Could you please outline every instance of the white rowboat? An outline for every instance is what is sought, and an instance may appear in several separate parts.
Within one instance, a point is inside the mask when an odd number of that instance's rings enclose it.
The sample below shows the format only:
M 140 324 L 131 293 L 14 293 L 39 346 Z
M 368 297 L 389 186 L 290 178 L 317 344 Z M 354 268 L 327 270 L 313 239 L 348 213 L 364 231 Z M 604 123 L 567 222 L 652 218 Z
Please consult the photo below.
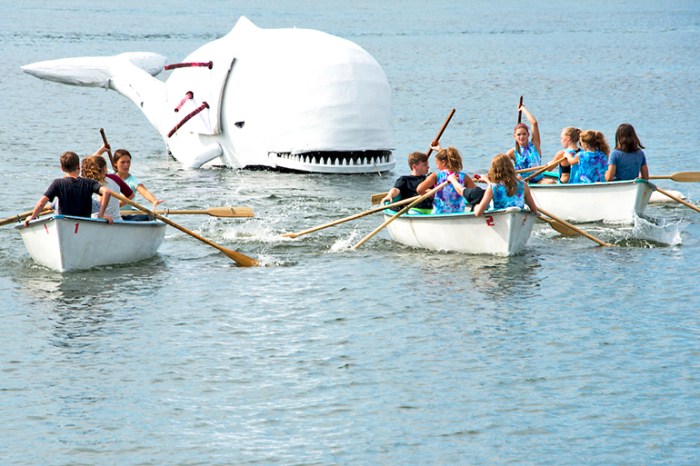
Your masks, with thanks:
M 110 225 L 104 220 L 60 215 L 45 217 L 33 221 L 27 226 L 21 225 L 16 227 L 20 232 L 26 248 L 35 262 L 59 272 L 87 269 L 105 265 L 137 262 L 154 256 L 163 241 L 166 227 L 165 223 L 158 221 L 131 222 L 119 220 Z
M 595 222 L 600 221 L 614 223 L 630 224 L 634 222 L 635 215 L 640 215 L 646 208 L 654 188 L 650 182 L 640 179 L 635 180 L 607 182 L 584 184 L 554 184 L 550 185 L 538 184 L 530 185 L 530 190 L 537 205 L 566 221 L 575 222 Z
M 392 239 L 401 244 L 438 251 L 447 251 L 474 254 L 487 254 L 507 256 L 519 253 L 526 245 L 537 217 L 528 210 L 513 207 L 508 209 L 489 211 L 478 218 L 472 213 L 426 214 L 404 214 L 386 226 Z M 387 219 L 396 213 L 388 209 L 384 214 Z

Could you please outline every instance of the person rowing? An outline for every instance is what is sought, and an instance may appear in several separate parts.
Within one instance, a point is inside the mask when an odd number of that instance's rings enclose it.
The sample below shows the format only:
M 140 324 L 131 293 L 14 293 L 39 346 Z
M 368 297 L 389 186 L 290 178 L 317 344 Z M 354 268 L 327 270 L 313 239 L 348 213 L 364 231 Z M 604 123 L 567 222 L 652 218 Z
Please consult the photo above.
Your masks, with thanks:
M 509 156 L 505 154 L 497 154 L 493 159 L 487 177 L 489 183 L 481 200 L 474 210 L 474 214 L 478 217 L 484 213 L 493 201 L 493 209 L 504 209 L 510 207 L 515 207 L 524 208 L 525 203 L 533 213 L 538 214 L 538 209 L 527 183 L 517 176 L 515 169 Z M 454 183 L 453 179 L 449 180 Z
M 80 158 L 75 152 L 67 151 L 60 156 L 60 165 L 65 177 L 56 179 L 52 182 L 36 204 L 30 216 L 26 218 L 24 222 L 25 227 L 32 220 L 36 218 L 48 202 L 58 199 L 57 214 L 64 215 L 90 218 L 92 211 L 92 194 L 100 194 L 101 200 L 97 217 L 106 219 L 109 224 L 113 224 L 113 218 L 105 212 L 112 194 L 110 189 L 94 180 L 80 177 Z
M 94 180 L 107 187 L 113 192 L 121 193 L 126 196 L 118 182 L 114 181 L 112 177 L 107 177 L 107 164 L 104 158 L 98 155 L 94 155 L 83 159 L 82 164 L 81 177 Z M 120 209 L 120 202 L 117 198 L 112 196 L 109 201 L 105 214 L 110 216 L 116 220 L 121 220 Z M 96 217 L 98 212 L 102 196 L 98 194 L 100 201 L 93 199 L 92 204 L 92 216 Z M 133 192 L 124 182 L 124 186 L 131 192 L 133 198 Z
M 124 149 L 118 149 L 114 152 L 113 161 L 117 174 L 133 191 L 137 192 L 155 207 L 165 201 L 157 198 L 137 177 L 130 173 L 130 169 L 132 157 L 128 150 Z M 110 149 L 110 145 L 105 142 L 95 154 L 99 156 Z M 125 216 L 124 219 L 133 220 L 140 220 L 149 218 L 145 215 L 134 215 L 132 216 Z M 132 206 L 127 206 L 128 209 L 133 210 Z
M 579 183 L 590 183 L 605 182 L 605 176 L 608 166 L 608 154 L 611 152 L 609 146 L 604 136 L 600 131 L 591 130 L 587 130 L 580 133 L 579 142 L 583 150 L 575 155 L 566 154 L 567 160 L 572 167 L 570 183 L 574 184 Z
M 408 199 L 417 196 L 417 188 L 420 183 L 424 181 L 430 169 L 428 155 L 421 152 L 412 152 L 408 158 L 408 164 L 411 171 L 410 175 L 405 175 L 398 178 L 394 185 L 382 200 L 382 203 L 391 202 L 396 198 L 399 200 Z M 432 199 L 428 198 L 423 201 L 411 209 L 418 213 L 429 213 L 432 209 Z M 394 210 L 397 211 L 402 207 L 395 207 Z
M 572 167 L 569 163 L 566 156 L 568 155 L 572 157 L 579 153 L 581 150 L 578 144 L 581 131 L 579 128 L 573 127 L 566 127 L 561 131 L 560 140 L 562 149 L 557 152 L 548 165 L 556 161 L 559 161 L 559 182 L 564 184 L 569 182 L 571 177 Z

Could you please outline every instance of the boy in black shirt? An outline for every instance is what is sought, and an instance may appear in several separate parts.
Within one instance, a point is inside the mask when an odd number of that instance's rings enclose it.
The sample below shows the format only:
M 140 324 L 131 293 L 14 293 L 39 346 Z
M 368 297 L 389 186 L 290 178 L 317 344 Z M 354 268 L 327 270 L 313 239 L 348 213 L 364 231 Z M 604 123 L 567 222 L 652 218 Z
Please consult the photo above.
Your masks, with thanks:
M 418 195 L 416 189 L 419 184 L 424 181 L 430 169 L 427 155 L 420 152 L 412 152 L 408 158 L 408 164 L 411 170 L 411 174 L 402 176 L 397 179 L 394 186 L 382 200 L 382 204 L 386 201 L 391 202 L 395 197 L 400 197 L 401 201 Z M 427 198 L 413 208 L 418 209 L 423 209 L 432 210 L 432 198 Z M 402 207 L 398 207 L 393 209 L 399 211 Z
M 57 197 L 59 198 L 58 214 L 90 218 L 92 207 L 92 194 L 101 194 L 100 209 L 97 218 L 104 218 L 111 224 L 114 220 L 108 215 L 104 215 L 111 196 L 111 190 L 94 180 L 79 177 L 80 163 L 78 155 L 73 152 L 66 152 L 60 156 L 61 169 L 65 174 L 64 178 L 55 179 L 35 206 L 31 216 L 24 221 L 25 226 L 32 220 L 36 218 L 43 209 L 45 204 Z

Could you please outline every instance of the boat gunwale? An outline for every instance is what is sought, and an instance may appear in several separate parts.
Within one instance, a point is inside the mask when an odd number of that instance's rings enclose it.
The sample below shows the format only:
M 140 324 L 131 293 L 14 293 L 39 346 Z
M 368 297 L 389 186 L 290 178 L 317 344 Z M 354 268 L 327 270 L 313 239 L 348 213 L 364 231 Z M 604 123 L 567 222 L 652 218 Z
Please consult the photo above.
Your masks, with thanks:
M 645 184 L 653 189 L 655 185 L 651 181 L 641 178 L 637 178 L 632 180 L 625 180 L 609 181 L 590 183 L 568 183 L 546 184 L 531 184 L 528 186 L 532 189 L 540 190 L 553 189 L 580 189 L 605 186 L 613 186 Z
M 395 220 L 399 220 L 403 218 L 418 219 L 433 219 L 442 218 L 446 219 L 465 218 L 479 218 L 473 212 L 465 212 L 433 213 L 405 213 Z M 485 211 L 480 217 L 483 217 L 487 215 L 497 214 L 499 215 L 503 214 L 520 213 L 538 216 L 527 208 L 509 207 L 502 209 L 494 209 Z M 389 216 L 397 215 L 397 212 L 390 209 L 384 209 L 383 214 Z
M 14 227 L 19 230 L 47 223 L 58 220 L 65 220 L 76 221 L 99 224 L 108 224 L 106 219 L 102 218 L 83 217 L 59 214 L 43 217 L 32 220 L 28 225 L 21 224 Z M 119 219 L 113 222 L 110 226 L 131 226 L 146 227 L 165 226 L 166 224 L 160 220 L 134 221 Z

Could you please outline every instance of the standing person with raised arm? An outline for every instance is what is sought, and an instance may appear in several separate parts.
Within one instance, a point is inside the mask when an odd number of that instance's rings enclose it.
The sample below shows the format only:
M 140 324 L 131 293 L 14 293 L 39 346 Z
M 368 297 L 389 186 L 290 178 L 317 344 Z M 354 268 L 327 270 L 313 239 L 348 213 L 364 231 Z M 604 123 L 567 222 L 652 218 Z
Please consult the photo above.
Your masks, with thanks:
M 524 105 L 520 104 L 518 110 L 522 112 L 528 120 L 532 128 L 532 135 L 527 125 L 523 123 L 519 123 L 515 126 L 513 135 L 516 145 L 515 147 L 509 149 L 506 153 L 514 162 L 516 170 L 521 170 L 533 167 L 541 166 L 541 150 L 540 145 L 541 141 L 538 123 L 536 119 L 528 110 Z M 532 178 L 531 182 L 538 183 L 543 180 L 544 176 L 542 173 Z M 529 172 L 525 172 L 521 174 L 526 177 Z

